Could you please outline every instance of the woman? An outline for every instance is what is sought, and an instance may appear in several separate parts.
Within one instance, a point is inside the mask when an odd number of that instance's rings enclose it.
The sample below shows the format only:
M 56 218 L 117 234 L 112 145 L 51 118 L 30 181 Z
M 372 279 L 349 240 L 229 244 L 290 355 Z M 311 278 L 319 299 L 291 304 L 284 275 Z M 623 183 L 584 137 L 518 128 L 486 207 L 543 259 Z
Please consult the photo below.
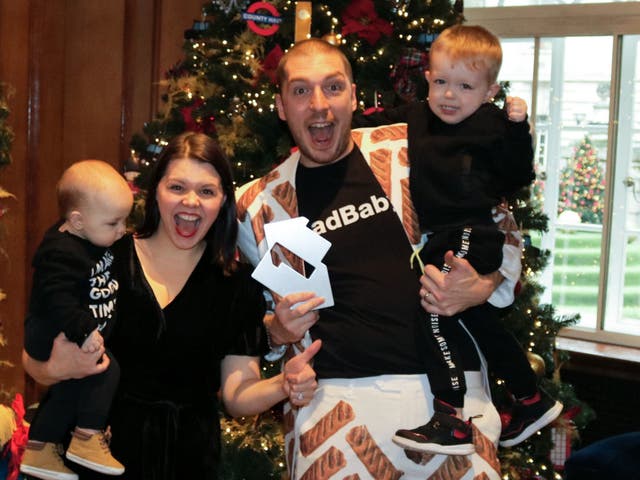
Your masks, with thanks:
M 248 269 L 235 261 L 236 211 L 230 167 L 215 141 L 202 134 L 186 133 L 172 139 L 158 160 L 147 196 L 144 221 L 135 236 L 124 237 L 113 248 L 119 287 L 117 307 L 118 317 L 109 345 L 121 368 L 121 381 L 110 419 L 113 436 L 111 447 L 113 453 L 126 467 L 124 479 L 216 479 L 220 448 L 217 391 L 230 415 L 250 415 L 263 411 L 289 396 L 294 405 L 304 405 L 310 401 L 316 385 L 314 372 L 307 363 L 319 348 L 320 344 L 288 362 L 284 373 L 267 380 L 260 380 L 259 357 L 265 345 L 262 327 L 264 304 L 261 287 L 251 278 Z M 48 362 L 37 362 L 24 354 L 25 369 L 41 383 L 50 384 L 64 378 L 77 378 L 103 369 L 59 337 Z

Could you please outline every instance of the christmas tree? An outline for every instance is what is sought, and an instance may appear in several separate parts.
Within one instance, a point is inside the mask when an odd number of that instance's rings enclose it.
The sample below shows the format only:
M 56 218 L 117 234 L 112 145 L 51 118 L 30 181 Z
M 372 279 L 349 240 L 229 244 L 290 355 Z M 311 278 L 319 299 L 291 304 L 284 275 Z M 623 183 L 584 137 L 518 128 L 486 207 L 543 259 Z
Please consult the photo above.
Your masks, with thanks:
M 569 358 L 568 352 L 555 350 L 555 339 L 560 329 L 576 324 L 579 319 L 579 315 L 565 316 L 556 316 L 554 306 L 540 303 L 540 297 L 545 288 L 538 282 L 538 274 L 544 270 L 550 257 L 550 252 L 539 248 L 532 243 L 530 233 L 547 231 L 548 220 L 537 201 L 531 199 L 531 191 L 526 187 L 508 202 L 524 238 L 523 269 L 520 281 L 516 287 L 516 296 L 513 305 L 505 311 L 502 320 L 506 328 L 512 332 L 526 350 L 530 365 L 540 379 L 540 384 L 549 394 L 562 402 L 564 406 L 563 415 L 551 425 L 521 444 L 509 449 L 500 449 L 499 454 L 504 479 L 520 480 L 539 479 L 562 479 L 560 471 L 572 444 L 578 440 L 580 429 L 584 428 L 594 416 L 593 410 L 577 398 L 571 385 L 561 381 L 561 367 Z M 501 378 L 493 378 L 493 399 L 500 411 L 503 423 L 509 420 L 508 407 L 511 399 L 503 387 Z M 556 449 L 561 451 L 568 444 L 567 453 L 556 453 Z
M 302 31 L 341 46 L 353 66 L 360 110 L 388 107 L 427 96 L 424 76 L 429 45 L 441 30 L 462 20 L 462 3 L 436 0 L 430 2 L 355 0 L 317 3 L 299 2 L 297 6 L 309 8 L 307 15 L 296 15 L 296 3 L 275 1 L 269 5 L 225 0 L 214 0 L 203 6 L 202 18 L 185 31 L 184 59 L 166 73 L 165 111 L 144 126 L 143 132 L 132 139 L 132 156 L 127 167 L 141 172 L 138 182 L 143 188 L 147 172 L 169 138 L 185 130 L 204 132 L 216 137 L 231 160 L 238 185 L 261 175 L 287 156 L 292 145 L 285 125 L 279 121 L 275 108 L 275 69 L 283 53 Z M 548 391 L 562 401 L 572 418 L 565 417 L 556 427 L 567 433 L 576 432 L 572 425 L 583 426 L 591 412 L 576 399 L 570 386 L 562 383 L 558 370 L 565 359 L 554 348 L 554 339 L 560 329 L 576 322 L 578 318 L 556 318 L 552 305 L 539 305 L 539 296 L 543 289 L 536 281 L 536 276 L 546 264 L 548 254 L 525 241 L 523 274 L 515 304 L 506 312 L 504 320 L 530 354 L 530 360 Z M 275 409 L 253 419 L 223 420 L 224 454 L 224 479 L 280 478 L 284 470 L 282 432 L 279 427 L 279 410 Z M 552 446 L 550 427 L 517 447 L 500 451 L 504 479 L 559 478 L 549 457 Z M 513 212 L 527 240 L 529 231 L 547 231 L 547 218 L 529 199 L 529 190 L 523 190 L 517 198 L 511 199 Z M 495 379 L 494 388 L 497 399 L 509 399 L 501 390 L 501 379 Z M 264 365 L 266 375 L 278 367 Z
M 192 130 L 215 135 L 233 163 L 236 182 L 241 184 L 265 172 L 287 155 L 292 145 L 285 125 L 278 119 L 274 103 L 276 66 L 284 51 L 294 43 L 296 19 L 294 3 L 282 1 L 271 2 L 278 17 L 263 9 L 253 13 L 272 19 L 277 28 L 262 28 L 251 20 L 245 20 L 248 1 L 215 0 L 204 5 L 202 18 L 185 31 L 184 59 L 167 72 L 164 83 L 166 87 L 164 112 L 144 126 L 143 135 L 135 135 L 132 141 L 133 158 L 129 165 L 147 167 L 157 156 L 167 139 L 184 130 Z M 354 70 L 361 107 L 388 106 L 412 99 L 424 97 L 426 90 L 423 74 L 427 59 L 426 50 L 436 34 L 448 25 L 461 20 L 461 5 L 452 6 L 448 0 L 425 2 L 355 0 L 311 3 L 309 34 L 335 43 L 341 42 Z M 268 36 L 255 33 L 274 32 Z
M 605 186 L 603 173 L 597 151 L 593 145 L 589 136 L 585 136 L 573 149 L 573 155 L 561 172 L 558 209 L 558 214 L 568 211 L 579 214 L 582 223 L 602 224 L 604 193 Z

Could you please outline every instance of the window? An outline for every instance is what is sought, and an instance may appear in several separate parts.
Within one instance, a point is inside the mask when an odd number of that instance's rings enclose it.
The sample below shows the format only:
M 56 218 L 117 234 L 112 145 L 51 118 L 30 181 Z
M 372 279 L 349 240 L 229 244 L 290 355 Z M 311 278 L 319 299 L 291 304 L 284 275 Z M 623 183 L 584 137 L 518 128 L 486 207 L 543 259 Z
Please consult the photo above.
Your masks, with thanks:
M 552 259 L 540 281 L 546 288 L 542 301 L 553 304 L 559 314 L 581 313 L 580 325 L 562 334 L 640 347 L 640 3 L 615 3 L 608 4 L 466 9 L 465 14 L 468 24 L 484 25 L 502 38 L 504 55 L 500 79 L 510 83 L 510 94 L 526 98 L 536 137 L 536 166 L 538 174 L 534 192 L 549 217 L 549 232 L 532 240 L 534 244 L 551 251 Z M 513 4 L 505 0 L 501 5 Z

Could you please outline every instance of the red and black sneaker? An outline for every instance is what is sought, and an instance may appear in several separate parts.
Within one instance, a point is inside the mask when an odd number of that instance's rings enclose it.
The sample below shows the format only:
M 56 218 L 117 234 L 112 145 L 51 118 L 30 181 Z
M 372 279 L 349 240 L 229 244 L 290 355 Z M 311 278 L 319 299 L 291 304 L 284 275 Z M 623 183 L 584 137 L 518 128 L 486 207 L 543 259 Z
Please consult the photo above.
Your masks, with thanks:
M 444 402 L 437 399 L 434 402 L 434 414 L 428 423 L 411 430 L 403 429 L 398 430 L 393 437 L 393 442 L 406 449 L 426 453 L 453 455 L 468 455 L 474 453 L 473 434 L 470 420 L 466 422 L 456 417 L 454 408 Z
M 564 406 L 559 402 L 551 398 L 545 391 L 541 389 L 532 398 L 521 400 L 516 400 L 513 406 L 509 423 L 502 431 L 500 438 L 499 445 L 503 447 L 512 447 L 524 441 L 539 430 L 552 422 L 559 416 Z

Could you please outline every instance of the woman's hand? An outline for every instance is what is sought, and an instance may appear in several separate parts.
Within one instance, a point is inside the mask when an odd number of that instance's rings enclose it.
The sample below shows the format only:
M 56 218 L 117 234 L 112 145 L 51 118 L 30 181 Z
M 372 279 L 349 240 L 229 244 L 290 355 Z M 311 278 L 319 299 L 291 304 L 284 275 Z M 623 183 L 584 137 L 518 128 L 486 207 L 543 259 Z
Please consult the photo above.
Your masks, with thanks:
M 318 311 L 312 310 L 319 306 L 324 302 L 324 298 L 318 297 L 313 292 L 302 292 L 288 295 L 278 300 L 275 309 L 275 315 L 265 317 L 265 326 L 269 331 L 273 343 L 281 345 L 297 342 L 301 340 L 307 330 L 316 323 L 319 317 Z
M 289 360 L 284 367 L 284 378 L 283 389 L 289 398 L 291 404 L 299 407 L 309 404 L 313 397 L 317 387 L 316 374 L 310 363 L 313 358 L 321 348 L 321 340 L 316 340 L 307 348 L 301 353 Z
M 315 373 L 309 363 L 320 348 L 321 343 L 318 339 L 309 348 L 286 363 L 284 371 L 275 376 L 265 379 L 261 379 L 260 363 L 259 358 L 236 355 L 228 355 L 223 359 L 221 367 L 222 385 L 222 399 L 228 413 L 233 416 L 240 416 L 253 415 L 264 411 L 281 401 L 289 397 L 295 405 L 304 405 L 309 402 L 317 385 L 315 379 Z M 302 392 L 302 400 L 297 399 Z
M 452 251 L 448 251 L 445 255 L 445 262 L 452 267 L 449 273 L 445 274 L 433 265 L 427 265 L 423 275 L 420 280 L 421 286 L 419 293 L 421 298 L 421 304 L 427 312 L 447 316 L 452 316 L 471 307 L 484 303 L 502 281 L 502 275 L 498 272 L 480 276 L 467 260 L 455 257 Z
M 36 361 L 23 350 L 23 365 L 26 371 L 39 383 L 46 385 L 51 385 L 64 380 L 82 378 L 104 372 L 108 368 L 110 360 L 105 353 L 104 345 L 94 352 L 83 352 L 77 344 L 68 340 L 64 333 L 60 333 L 54 340 L 50 358 L 45 362 Z M 97 362 L 102 359 L 101 363 Z

